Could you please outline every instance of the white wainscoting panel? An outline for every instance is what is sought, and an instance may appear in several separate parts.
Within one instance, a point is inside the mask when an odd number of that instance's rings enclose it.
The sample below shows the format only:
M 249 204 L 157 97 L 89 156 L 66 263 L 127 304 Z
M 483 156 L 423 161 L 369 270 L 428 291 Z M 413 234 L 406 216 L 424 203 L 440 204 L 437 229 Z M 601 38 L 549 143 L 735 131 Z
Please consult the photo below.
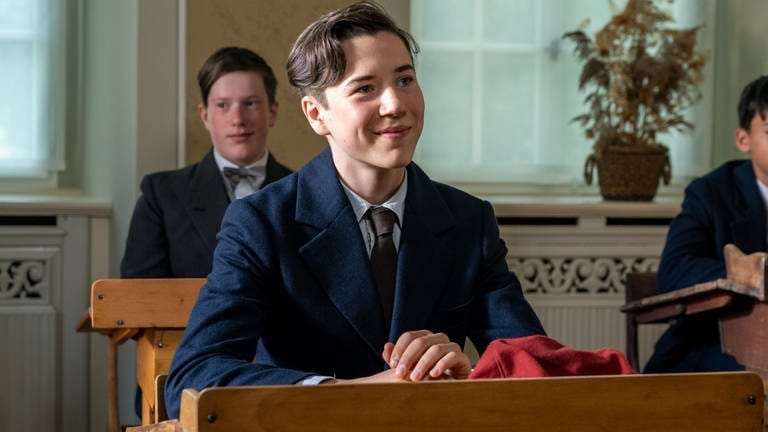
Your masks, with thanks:
M 76 332 L 76 326 L 89 304 L 89 288 L 94 274 L 108 274 L 104 261 L 91 262 L 93 245 L 109 240 L 109 204 L 78 198 L 50 198 L 38 200 L 19 196 L 0 196 L 0 348 L 0 431 L 29 432 L 49 431 L 60 432 L 106 431 L 106 421 L 94 427 L 90 410 L 92 398 L 104 399 L 105 393 L 92 394 L 91 389 L 89 334 Z

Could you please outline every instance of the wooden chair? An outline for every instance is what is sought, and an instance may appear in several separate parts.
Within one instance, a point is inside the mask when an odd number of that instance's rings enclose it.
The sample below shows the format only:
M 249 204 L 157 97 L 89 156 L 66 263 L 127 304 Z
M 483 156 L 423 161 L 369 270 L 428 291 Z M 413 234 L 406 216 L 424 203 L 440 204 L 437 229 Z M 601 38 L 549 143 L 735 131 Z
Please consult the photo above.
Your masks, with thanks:
M 91 288 L 91 305 L 78 325 L 78 331 L 95 331 L 109 337 L 108 354 L 108 416 L 110 432 L 120 432 L 120 424 L 118 416 L 117 359 L 117 347 L 130 339 L 135 339 L 137 344 L 137 380 L 142 392 L 142 424 L 157 422 L 164 418 L 165 412 L 162 397 L 157 391 L 164 383 L 162 375 L 167 374 L 174 353 L 180 341 L 190 313 L 205 279 L 102 279 L 94 282 Z
M 625 303 L 630 303 L 657 294 L 656 272 L 631 272 L 626 274 L 625 289 Z M 640 316 L 630 311 L 625 314 L 626 324 L 626 355 L 630 364 L 635 371 L 640 371 L 638 341 L 638 325 L 649 322 L 647 317 Z
M 756 374 L 748 372 L 723 373 L 606 376 L 430 382 L 406 384 L 343 384 L 328 386 L 272 386 L 213 388 L 202 391 L 185 390 L 182 395 L 180 420 L 128 430 L 134 432 L 292 431 L 397 431 L 401 432 L 492 431 L 549 431 L 566 430 L 575 432 L 605 430 L 635 431 L 718 432 L 761 431 L 763 415 L 763 382 Z

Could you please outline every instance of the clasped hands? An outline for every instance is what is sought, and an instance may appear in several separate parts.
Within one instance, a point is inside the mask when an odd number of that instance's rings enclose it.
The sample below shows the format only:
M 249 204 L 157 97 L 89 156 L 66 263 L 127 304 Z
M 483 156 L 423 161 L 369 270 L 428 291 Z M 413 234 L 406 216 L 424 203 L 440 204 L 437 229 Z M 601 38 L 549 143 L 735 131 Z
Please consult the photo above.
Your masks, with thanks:
M 389 364 L 390 369 L 371 376 L 348 380 L 331 380 L 328 384 L 337 382 L 354 383 L 376 383 L 454 379 L 466 379 L 471 371 L 471 364 L 469 359 L 458 344 L 453 342 L 443 333 L 433 333 L 427 330 L 420 330 L 403 333 L 395 343 L 387 342 L 384 347 L 381 357 Z

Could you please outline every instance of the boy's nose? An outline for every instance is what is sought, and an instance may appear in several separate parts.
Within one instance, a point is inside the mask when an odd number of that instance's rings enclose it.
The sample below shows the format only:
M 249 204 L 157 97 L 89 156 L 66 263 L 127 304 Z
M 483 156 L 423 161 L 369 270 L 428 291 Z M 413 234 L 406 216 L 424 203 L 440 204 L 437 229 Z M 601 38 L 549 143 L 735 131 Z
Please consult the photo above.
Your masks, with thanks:
M 231 121 L 233 125 L 240 125 L 244 123 L 243 107 L 240 105 L 236 105 L 232 111 Z
M 381 96 L 380 111 L 380 116 L 394 116 L 398 117 L 404 114 L 405 108 L 400 95 L 396 89 L 392 88 L 388 88 L 383 91 Z

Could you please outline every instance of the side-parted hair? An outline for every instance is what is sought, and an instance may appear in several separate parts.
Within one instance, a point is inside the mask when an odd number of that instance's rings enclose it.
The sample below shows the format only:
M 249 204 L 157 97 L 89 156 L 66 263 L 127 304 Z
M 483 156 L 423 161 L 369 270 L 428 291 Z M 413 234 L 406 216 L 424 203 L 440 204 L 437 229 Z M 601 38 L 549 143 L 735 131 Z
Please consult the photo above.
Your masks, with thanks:
M 326 88 L 339 82 L 345 73 L 346 63 L 342 43 L 357 36 L 374 35 L 383 31 L 393 33 L 401 39 L 408 50 L 412 60 L 419 51 L 418 45 L 410 34 L 397 26 L 380 5 L 372 1 L 362 1 L 346 7 L 327 13 L 308 26 L 300 35 L 295 42 L 288 57 L 287 66 L 287 73 L 290 83 L 297 89 L 300 96 L 310 95 L 316 98 L 321 104 L 326 104 L 324 92 Z
M 203 106 L 207 106 L 210 89 L 221 76 L 234 72 L 256 72 L 262 77 L 270 104 L 275 103 L 277 80 L 272 69 L 262 57 L 249 49 L 237 47 L 225 47 L 218 50 L 209 57 L 202 66 L 197 75 Z
M 764 75 L 749 83 L 742 91 L 738 104 L 739 127 L 745 130 L 749 131 L 752 120 L 755 115 L 760 115 L 761 119 L 765 120 L 768 109 L 768 75 Z

